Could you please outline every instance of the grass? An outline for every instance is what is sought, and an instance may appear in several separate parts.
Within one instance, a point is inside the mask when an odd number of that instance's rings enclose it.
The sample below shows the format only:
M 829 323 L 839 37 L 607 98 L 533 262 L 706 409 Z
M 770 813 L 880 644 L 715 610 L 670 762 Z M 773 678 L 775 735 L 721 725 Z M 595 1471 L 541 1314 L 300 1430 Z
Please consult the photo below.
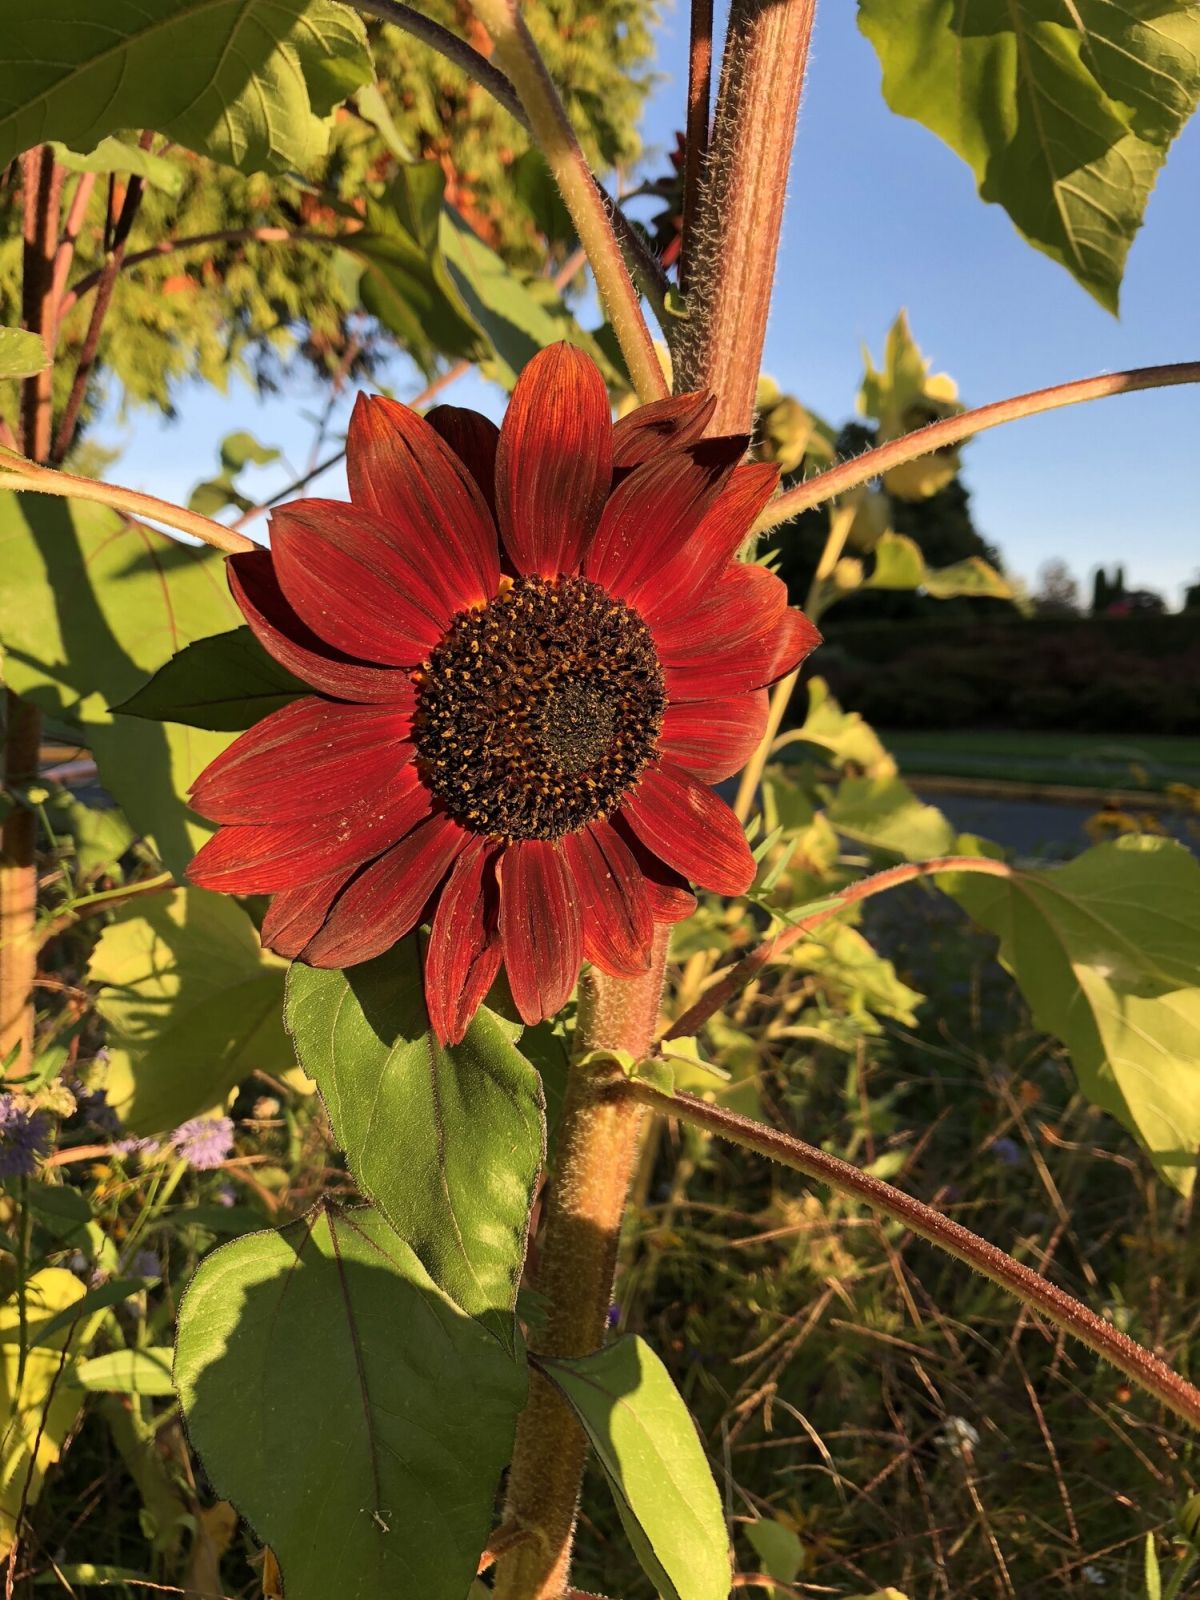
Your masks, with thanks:
M 1170 782 L 1200 783 L 1200 740 L 1184 736 L 1155 735 L 1135 736 L 1060 732 L 972 730 L 904 731 L 879 735 L 900 763 L 901 770 L 913 775 L 993 779 L 1030 783 L 1065 785 L 1103 790 L 1113 788 L 1163 790 Z

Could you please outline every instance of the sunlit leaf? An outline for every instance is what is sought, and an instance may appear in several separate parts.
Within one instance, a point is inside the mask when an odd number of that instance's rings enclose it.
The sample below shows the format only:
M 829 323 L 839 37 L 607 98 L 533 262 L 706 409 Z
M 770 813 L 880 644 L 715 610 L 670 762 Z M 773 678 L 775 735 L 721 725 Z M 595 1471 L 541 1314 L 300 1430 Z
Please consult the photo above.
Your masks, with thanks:
M 744 1528 L 746 1536 L 758 1556 L 766 1573 L 784 1584 L 791 1584 L 802 1568 L 805 1556 L 804 1545 L 794 1530 L 781 1522 L 764 1518 L 747 1523 Z
M 71 1384 L 84 1390 L 148 1396 L 167 1396 L 173 1394 L 172 1361 L 173 1353 L 170 1347 L 155 1348 L 127 1348 L 109 1352 L 78 1364 L 71 1375 Z
M 171 659 L 127 701 L 111 709 L 124 715 L 231 733 L 247 729 L 269 714 L 311 690 L 268 655 L 247 626 L 193 641 Z
M 461 1044 L 442 1048 L 431 1034 L 424 1002 L 420 952 L 414 936 L 377 959 L 343 972 L 293 965 L 288 980 L 287 1020 L 301 1065 L 316 1080 L 358 1183 L 415 1252 L 435 1281 L 470 1314 L 483 1317 L 510 1345 L 514 1337 L 512 1311 L 524 1256 L 530 1204 L 544 1152 L 543 1100 L 538 1076 L 490 1012 L 481 1009 Z
M 1014 871 L 1010 879 L 967 874 L 938 879 L 976 920 L 1000 937 L 1000 956 L 1021 987 L 1038 1026 L 1064 1040 L 1083 1093 L 1129 1128 L 1148 1151 L 1161 1177 L 1185 1194 L 1192 1191 L 1200 1139 L 1200 864 L 1184 846 L 1157 836 L 1133 835 L 1092 848 L 1065 866 L 1045 871 Z
M 588 1356 L 574 1360 L 545 1360 L 543 1369 L 578 1414 L 613 1493 L 621 1521 L 641 1566 L 664 1600 L 727 1600 L 731 1579 L 728 1540 L 720 1498 L 692 1420 L 662 1361 L 640 1337 L 627 1336 Z
M 217 1491 L 235 1504 L 279 1560 L 288 1600 L 465 1600 L 489 1532 L 498 1477 L 509 1457 L 515 1421 L 524 1400 L 526 1374 L 494 1338 L 443 1294 L 380 1214 L 367 1209 L 340 1214 L 330 1209 L 311 1214 L 278 1233 L 258 1232 L 221 1247 L 205 1260 L 184 1298 L 179 1317 L 176 1378 L 191 1438 Z
M 216 551 L 182 544 L 100 506 L 43 496 L 0 493 L 0 642 L 5 683 L 59 721 L 75 727 L 96 758 L 105 788 L 118 800 L 132 826 L 150 838 L 167 866 L 179 875 L 212 828 L 188 810 L 182 796 L 201 769 L 227 745 L 229 736 L 113 716 L 110 710 L 140 689 L 148 676 L 192 640 L 233 626 L 242 620 L 227 588 L 223 560 Z
M 839 833 L 911 860 L 922 860 L 947 854 L 954 845 L 956 834 L 948 819 L 936 807 L 922 802 L 899 777 L 847 777 L 840 782 L 826 813 L 828 820 Z
M 242 909 L 229 898 L 190 888 L 130 905 L 105 929 L 90 959 L 89 980 L 99 986 L 96 1005 L 106 1024 L 110 1056 L 105 1082 L 109 1101 L 133 1133 L 161 1133 L 215 1105 L 252 1070 L 284 1071 L 295 1059 L 281 1023 L 285 969 L 282 961 L 261 949 L 255 929 Z
M 939 0 L 859 0 L 859 22 L 883 63 L 883 93 L 893 110 L 918 120 L 948 143 L 972 168 L 982 199 L 1001 204 L 1027 240 L 1065 266 L 1108 310 L 1115 311 L 1125 259 L 1170 144 L 1195 108 L 1200 88 L 1200 8 L 1173 0 L 1081 0 L 1067 8 L 1042 0 L 970 0 L 952 7 Z
M 0 380 L 25 378 L 43 371 L 49 364 L 44 341 L 39 335 L 12 327 L 0 326 Z
M 305 169 L 324 153 L 328 142 L 327 115 L 371 75 L 364 25 L 350 8 L 328 0 L 105 0 L 101 19 L 92 0 L 56 0 L 48 7 L 3 0 L 0 4 L 0 169 L 21 152 L 47 140 L 61 140 L 74 151 L 88 151 L 121 129 L 148 127 L 194 151 L 247 171 Z
M 95 149 L 81 154 L 69 149 L 60 142 L 54 142 L 55 160 L 68 172 L 103 174 L 121 173 L 137 175 L 153 186 L 172 196 L 179 195 L 185 171 L 181 165 L 131 143 L 110 136 L 102 139 Z

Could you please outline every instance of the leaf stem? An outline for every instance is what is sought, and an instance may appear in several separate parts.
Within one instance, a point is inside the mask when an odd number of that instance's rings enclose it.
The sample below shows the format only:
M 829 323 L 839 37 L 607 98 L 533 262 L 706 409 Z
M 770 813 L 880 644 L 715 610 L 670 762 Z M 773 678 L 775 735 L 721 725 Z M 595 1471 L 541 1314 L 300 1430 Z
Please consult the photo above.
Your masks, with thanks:
M 876 447 L 859 456 L 819 474 L 783 493 L 764 510 L 753 531 L 762 532 L 894 468 L 1002 424 L 1078 403 L 1149 389 L 1200 382 L 1200 361 L 1130 369 L 1072 381 L 998 401 L 939 421 Z
M 227 553 L 237 553 L 258 548 L 252 540 L 220 523 L 167 501 L 140 492 L 43 467 L 25 459 L 0 454 L 0 491 L 46 494 L 104 504 L 118 511 L 145 518 L 191 536 Z
M 963 1262 L 1099 1354 L 1184 1420 L 1200 1427 L 1200 1391 L 1158 1357 L 1038 1273 L 937 1210 L 831 1154 L 733 1112 L 683 1094 L 667 1095 L 641 1080 L 624 1080 L 609 1086 L 609 1097 L 619 1102 L 633 1102 L 667 1116 L 672 1116 L 791 1168 L 898 1221 L 920 1237 Z
M 680 289 L 686 294 L 690 280 L 690 270 L 703 169 L 707 158 L 710 131 L 713 42 L 713 0 L 692 0 L 690 24 L 689 57 L 684 163 L 682 233 L 679 263 Z
M 739 961 L 725 970 L 713 985 L 663 1033 L 664 1040 L 692 1036 L 739 991 L 743 988 L 773 959 L 817 927 L 841 913 L 846 907 L 920 878 L 951 871 L 1006 877 L 1011 876 L 1011 869 L 1006 862 L 987 857 L 948 856 L 915 863 L 907 862 L 860 880 L 840 892 L 834 904 L 827 905 L 770 936 Z
M 528 1340 L 532 1354 L 564 1358 L 588 1354 L 604 1343 L 621 1224 L 643 1115 L 639 1107 L 613 1102 L 605 1093 L 611 1072 L 578 1061 L 570 1068 L 538 1251 L 536 1288 L 545 1305 L 545 1321 Z M 529 1401 L 519 1420 L 508 1484 L 504 1524 L 528 1531 L 530 1539 L 499 1554 L 494 1589 L 495 1600 L 560 1600 L 565 1593 L 586 1447 L 583 1431 L 570 1408 L 537 1368 L 531 1371 Z M 642 978 L 620 981 L 593 970 L 581 981 L 577 1055 L 620 1050 L 641 1057 L 653 1047 L 670 929 L 657 927 L 650 969 Z
M 667 396 L 668 389 L 641 306 L 619 245 L 610 216 L 544 62 L 514 0 L 471 0 L 472 8 L 492 38 L 498 60 L 511 81 L 527 114 L 529 128 L 555 179 L 591 265 L 599 295 L 621 349 L 636 392 L 643 403 Z

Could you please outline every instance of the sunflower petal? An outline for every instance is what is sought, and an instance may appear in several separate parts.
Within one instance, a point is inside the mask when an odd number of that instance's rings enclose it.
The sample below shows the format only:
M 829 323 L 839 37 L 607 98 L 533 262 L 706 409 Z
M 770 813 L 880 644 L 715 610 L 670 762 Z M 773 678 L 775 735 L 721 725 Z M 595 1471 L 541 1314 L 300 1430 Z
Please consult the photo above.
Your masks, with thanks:
M 494 520 L 496 516 L 496 457 L 500 432 L 495 423 L 474 410 L 450 405 L 440 405 L 425 413 L 425 420 L 445 441 L 472 475 Z
M 407 672 L 373 666 L 350 658 L 328 645 L 304 624 L 286 599 L 276 577 L 269 550 L 253 551 L 231 555 L 226 565 L 231 593 L 255 636 L 273 658 L 315 689 L 341 700 L 374 704 L 394 703 L 399 707 L 413 705 L 413 688 Z
M 612 429 L 607 389 L 596 365 L 577 348 L 561 342 L 538 353 L 521 372 L 501 426 L 496 467 L 497 508 L 504 545 L 519 574 L 552 576 L 577 572 L 588 540 L 598 524 L 612 481 Z
M 760 745 L 766 726 L 770 699 L 764 689 L 747 694 L 726 698 L 671 703 L 666 710 L 659 746 L 665 758 L 704 783 L 718 783 L 741 769 Z
M 762 462 L 737 465 L 723 486 L 720 493 L 704 513 L 690 538 L 678 551 L 647 572 L 627 596 L 649 623 L 675 613 L 688 597 L 721 574 L 747 540 L 756 519 L 779 483 L 778 468 Z
M 611 822 L 614 830 L 628 847 L 642 873 L 653 916 L 656 923 L 674 924 L 689 917 L 696 909 L 696 897 L 683 877 L 646 847 L 629 826 L 621 814 L 617 814 Z
M 561 845 L 557 841 L 522 840 L 503 850 L 499 866 L 501 893 L 500 930 L 505 965 L 515 1006 L 526 1023 L 531 1025 L 556 1013 L 565 1003 L 576 982 L 582 958 L 582 922 L 578 902 Z
M 426 819 L 357 875 L 334 903 L 320 930 L 301 953 L 301 959 L 315 967 L 344 968 L 369 960 L 387 950 L 416 925 L 432 893 L 471 837 L 445 813 L 438 813 Z
M 738 819 L 713 791 L 700 784 L 680 768 L 661 762 L 649 768 L 624 802 L 622 812 L 639 838 L 654 854 L 701 887 L 727 895 L 742 895 L 754 879 L 755 864 Z
M 332 903 L 355 869 L 341 870 L 301 887 L 281 890 L 273 897 L 263 920 L 260 937 L 263 946 L 288 959 L 294 959 L 319 930 Z
M 642 873 L 628 848 L 608 823 L 598 820 L 562 840 L 569 870 L 583 905 L 583 953 L 600 969 L 615 976 L 635 976 L 649 969 L 654 920 Z
M 331 814 L 347 793 L 374 794 L 416 753 L 409 739 L 413 713 L 388 707 L 350 706 L 310 696 L 285 706 L 243 733 L 202 772 L 191 789 L 191 806 L 203 816 L 218 823 L 282 822 Z
M 499 933 L 499 889 L 495 872 L 496 847 L 476 838 L 459 856 L 438 899 L 425 960 L 425 995 L 430 1024 L 436 1037 L 445 1045 L 459 1042 L 497 975 L 502 955 Z
M 613 427 L 613 470 L 630 469 L 640 465 L 665 449 L 677 448 L 698 440 L 703 434 L 715 410 L 716 397 L 701 390 L 642 405 L 617 421 Z
M 352 501 L 382 518 L 395 545 L 423 566 L 437 570 L 453 611 L 488 602 L 495 594 L 500 572 L 498 543 L 493 519 L 470 467 L 427 420 L 397 401 L 360 395 L 355 406 L 347 436 L 347 473 Z

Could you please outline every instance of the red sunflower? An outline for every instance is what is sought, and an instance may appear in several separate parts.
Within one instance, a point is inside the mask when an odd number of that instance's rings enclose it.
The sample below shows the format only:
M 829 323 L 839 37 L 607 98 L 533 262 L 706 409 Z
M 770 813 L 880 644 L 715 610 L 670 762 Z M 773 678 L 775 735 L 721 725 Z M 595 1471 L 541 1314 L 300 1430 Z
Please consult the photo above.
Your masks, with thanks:
M 535 357 L 519 379 L 501 429 L 472 411 L 442 405 L 423 417 L 395 401 L 359 398 L 346 442 L 351 503 L 309 499 L 274 511 L 270 548 L 229 558 L 231 589 L 253 632 L 272 656 L 314 689 L 238 738 L 195 782 L 194 808 L 222 826 L 191 863 L 191 881 L 210 890 L 274 895 L 262 927 L 265 945 L 315 966 L 344 968 L 379 955 L 424 920 L 432 922 L 424 968 L 430 1023 L 442 1041 L 457 1041 L 504 963 L 517 1010 L 530 1023 L 554 1014 L 570 995 L 584 957 L 606 972 L 629 977 L 647 970 L 655 923 L 681 920 L 696 904 L 688 882 L 730 896 L 746 891 L 755 868 L 738 820 L 708 786 L 741 768 L 764 732 L 767 685 L 793 668 L 820 639 L 775 575 L 734 558 L 778 480 L 773 466 L 741 465 L 746 438 L 701 439 L 714 403 L 698 393 L 649 404 L 613 425 L 601 373 L 579 350 L 560 344 Z

